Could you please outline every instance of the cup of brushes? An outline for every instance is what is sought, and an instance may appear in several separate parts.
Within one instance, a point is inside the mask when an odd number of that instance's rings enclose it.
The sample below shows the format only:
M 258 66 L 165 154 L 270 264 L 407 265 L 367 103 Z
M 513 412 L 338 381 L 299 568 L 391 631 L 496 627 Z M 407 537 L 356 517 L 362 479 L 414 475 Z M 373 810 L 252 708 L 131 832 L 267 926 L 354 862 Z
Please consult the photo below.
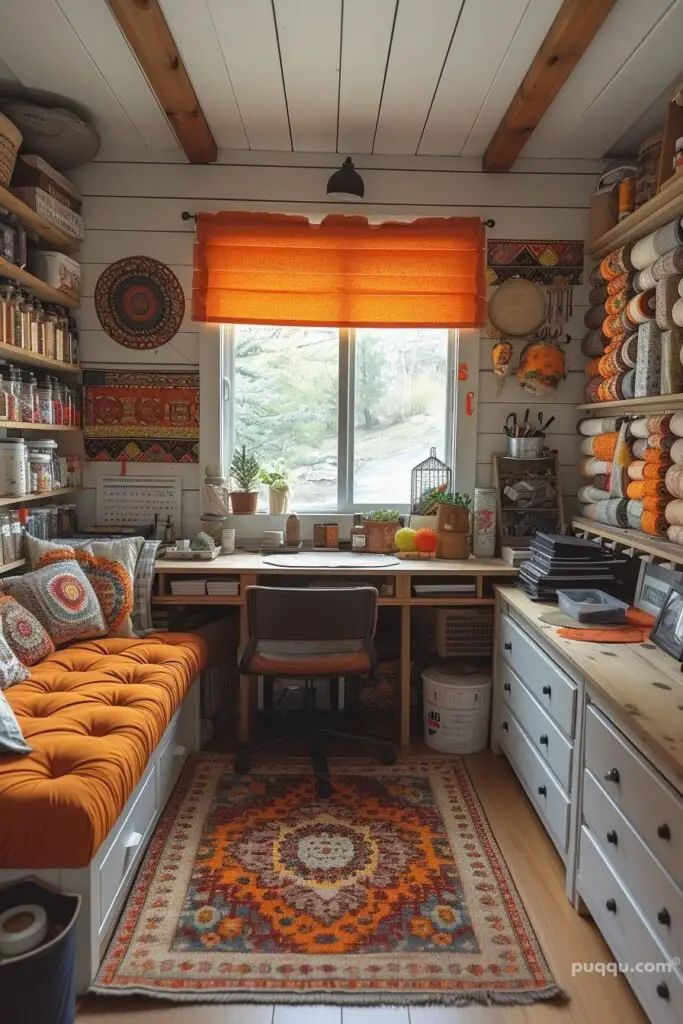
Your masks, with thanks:
M 538 458 L 542 457 L 545 445 L 545 432 L 554 420 L 554 416 L 544 422 L 543 414 L 539 412 L 536 425 L 529 420 L 530 411 L 527 407 L 523 420 L 519 422 L 516 413 L 511 413 L 507 416 L 504 427 L 504 432 L 507 438 L 508 455 L 513 458 Z

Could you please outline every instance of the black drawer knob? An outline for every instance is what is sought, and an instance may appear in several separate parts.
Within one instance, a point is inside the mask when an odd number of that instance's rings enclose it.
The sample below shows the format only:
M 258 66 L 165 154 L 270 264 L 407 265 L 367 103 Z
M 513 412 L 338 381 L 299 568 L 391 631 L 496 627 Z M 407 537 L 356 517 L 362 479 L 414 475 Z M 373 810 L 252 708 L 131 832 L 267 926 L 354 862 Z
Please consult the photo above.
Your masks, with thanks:
M 503 721 L 501 726 L 504 731 L 508 731 L 509 730 L 509 726 L 507 721 Z
M 616 902 L 612 897 L 606 901 L 606 906 L 607 910 L 613 913 L 616 913 L 617 907 Z
M 616 846 L 618 843 L 618 839 L 616 831 L 610 830 L 606 835 L 607 842 Z
M 656 988 L 656 992 L 659 997 L 668 1000 L 670 996 L 668 985 L 664 982 L 660 982 Z
M 547 796 L 547 790 L 545 785 L 541 785 L 539 786 L 538 787 L 538 794 L 544 797 Z
M 511 685 L 509 682 L 505 682 L 503 686 L 504 691 L 509 692 L 511 691 Z
M 504 643 L 504 648 L 507 652 L 512 650 L 512 644 L 509 640 Z
M 618 783 L 620 779 L 620 775 L 618 769 L 612 768 L 605 774 L 604 779 L 609 782 Z
M 662 839 L 667 841 L 671 839 L 671 832 L 669 826 L 666 824 L 661 824 L 657 829 L 657 833 L 658 837 Z
M 542 694 L 548 696 L 552 695 L 551 694 L 551 686 L 549 685 L 544 685 L 542 688 Z
M 539 739 L 540 744 L 547 746 L 548 746 L 548 737 L 546 734 L 542 734 Z
M 671 918 L 669 913 L 666 908 L 662 908 L 658 913 L 657 918 L 660 924 L 667 926 L 670 926 L 671 922 Z

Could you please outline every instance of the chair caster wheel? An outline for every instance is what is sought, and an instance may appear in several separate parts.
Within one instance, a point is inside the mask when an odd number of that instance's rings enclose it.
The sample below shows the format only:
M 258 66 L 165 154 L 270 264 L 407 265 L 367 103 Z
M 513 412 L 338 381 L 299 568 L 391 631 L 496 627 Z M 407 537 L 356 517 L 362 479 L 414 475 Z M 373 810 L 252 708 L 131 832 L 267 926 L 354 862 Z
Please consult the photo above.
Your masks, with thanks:
M 395 750 L 392 748 L 388 748 L 381 751 L 380 760 L 381 764 L 387 766 L 392 765 L 396 762 L 397 758 Z
M 247 753 L 238 753 L 235 758 L 234 767 L 235 774 L 244 775 L 248 773 L 250 768 L 250 760 Z
M 318 779 L 315 786 L 316 796 L 321 799 L 326 799 L 332 796 L 333 792 L 333 785 L 329 779 Z

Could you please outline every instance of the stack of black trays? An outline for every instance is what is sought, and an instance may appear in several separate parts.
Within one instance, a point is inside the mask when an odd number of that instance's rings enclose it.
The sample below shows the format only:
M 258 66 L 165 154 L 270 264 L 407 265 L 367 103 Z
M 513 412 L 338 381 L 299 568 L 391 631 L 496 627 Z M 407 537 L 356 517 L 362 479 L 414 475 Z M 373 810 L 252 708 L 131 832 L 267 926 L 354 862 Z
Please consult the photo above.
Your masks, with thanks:
M 517 584 L 533 601 L 557 601 L 557 590 L 596 588 L 615 595 L 621 589 L 620 572 L 627 564 L 628 560 L 603 549 L 591 541 L 555 534 L 537 533 L 530 542 L 531 557 L 521 564 Z

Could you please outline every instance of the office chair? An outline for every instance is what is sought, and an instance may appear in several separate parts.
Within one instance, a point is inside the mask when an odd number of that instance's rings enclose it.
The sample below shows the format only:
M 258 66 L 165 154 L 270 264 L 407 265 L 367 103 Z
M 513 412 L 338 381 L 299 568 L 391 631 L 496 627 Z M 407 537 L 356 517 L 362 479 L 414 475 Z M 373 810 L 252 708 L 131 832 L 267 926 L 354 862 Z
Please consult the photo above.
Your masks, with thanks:
M 396 757 L 392 744 L 375 738 L 320 727 L 316 711 L 314 680 L 371 674 L 376 669 L 377 659 L 373 641 L 377 616 L 377 589 L 367 586 L 327 589 L 282 588 L 253 586 L 246 589 L 246 606 L 249 639 L 240 659 L 240 671 L 243 675 L 296 678 L 305 680 L 305 712 L 299 730 L 239 750 L 235 762 L 235 772 L 245 774 L 249 771 L 251 755 L 294 738 L 307 738 L 318 797 L 329 797 L 333 790 L 323 743 L 324 736 L 347 739 L 377 748 L 383 764 L 393 764 Z

